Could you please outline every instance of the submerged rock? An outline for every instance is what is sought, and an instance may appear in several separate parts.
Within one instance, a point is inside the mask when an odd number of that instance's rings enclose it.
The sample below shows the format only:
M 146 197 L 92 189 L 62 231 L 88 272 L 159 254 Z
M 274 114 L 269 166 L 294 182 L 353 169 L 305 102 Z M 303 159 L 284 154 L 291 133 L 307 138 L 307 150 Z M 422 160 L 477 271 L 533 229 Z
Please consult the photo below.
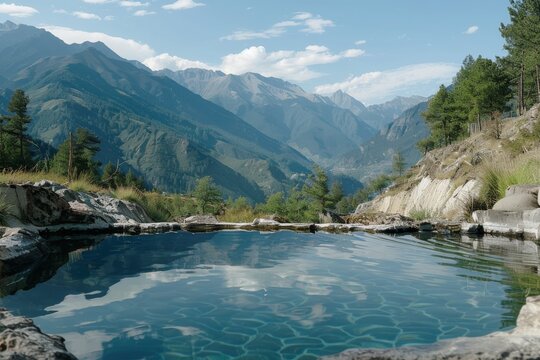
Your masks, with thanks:
M 63 337 L 44 334 L 33 322 L 31 319 L 13 316 L 5 308 L 0 308 L 0 357 L 3 359 L 40 359 L 63 360 L 77 359 L 74 355 L 68 352 L 64 344 Z

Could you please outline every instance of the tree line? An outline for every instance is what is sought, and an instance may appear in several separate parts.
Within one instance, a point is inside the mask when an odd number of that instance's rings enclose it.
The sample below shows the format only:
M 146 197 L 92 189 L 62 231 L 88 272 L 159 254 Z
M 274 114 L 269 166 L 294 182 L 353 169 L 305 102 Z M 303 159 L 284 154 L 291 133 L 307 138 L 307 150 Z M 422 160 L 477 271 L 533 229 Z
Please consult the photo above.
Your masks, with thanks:
M 482 120 L 491 120 L 494 126 L 498 128 L 498 122 L 504 110 L 515 109 L 520 116 L 533 104 L 540 101 L 540 0 L 511 0 L 509 8 L 510 24 L 501 24 L 500 31 L 505 41 L 504 47 L 508 52 L 507 56 L 493 60 L 467 55 L 460 70 L 449 87 L 442 85 L 429 103 L 423 115 L 431 131 L 429 137 L 418 143 L 418 148 L 424 153 L 434 148 L 447 145 L 468 135 L 469 124 L 474 123 L 481 129 Z M 500 134 L 496 130 L 496 138 Z

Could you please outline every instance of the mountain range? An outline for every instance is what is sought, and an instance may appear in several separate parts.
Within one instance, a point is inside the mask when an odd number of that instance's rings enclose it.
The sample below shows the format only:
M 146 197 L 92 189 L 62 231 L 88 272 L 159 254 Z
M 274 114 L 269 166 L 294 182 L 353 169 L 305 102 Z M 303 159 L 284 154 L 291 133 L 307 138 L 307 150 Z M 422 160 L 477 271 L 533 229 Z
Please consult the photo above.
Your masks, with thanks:
M 19 88 L 24 89 L 31 99 L 29 110 L 33 120 L 29 130 L 33 137 L 49 146 L 57 146 L 77 127 L 86 127 L 96 134 L 102 142 L 98 158 L 102 163 L 121 161 L 124 168 L 133 170 L 144 177 L 148 185 L 167 191 L 184 192 L 192 189 L 197 178 L 208 175 L 213 177 L 226 195 L 243 196 L 259 201 L 272 192 L 285 190 L 305 177 L 315 161 L 331 170 L 338 165 L 348 171 L 338 171 L 352 188 L 361 185 L 346 176 L 353 174 L 359 179 L 358 171 L 344 165 L 349 154 L 357 154 L 375 139 L 383 140 L 377 131 L 392 121 L 395 114 L 408 105 L 407 101 L 418 102 L 420 98 L 400 99 L 375 107 L 367 107 L 343 92 L 327 97 L 308 93 L 298 86 L 276 78 L 269 78 L 258 74 L 228 75 L 218 71 L 191 69 L 177 72 L 165 71 L 154 73 L 141 64 L 123 59 L 102 43 L 88 43 L 68 45 L 43 29 L 7 22 L 0 25 L 0 112 L 4 112 L 12 90 Z

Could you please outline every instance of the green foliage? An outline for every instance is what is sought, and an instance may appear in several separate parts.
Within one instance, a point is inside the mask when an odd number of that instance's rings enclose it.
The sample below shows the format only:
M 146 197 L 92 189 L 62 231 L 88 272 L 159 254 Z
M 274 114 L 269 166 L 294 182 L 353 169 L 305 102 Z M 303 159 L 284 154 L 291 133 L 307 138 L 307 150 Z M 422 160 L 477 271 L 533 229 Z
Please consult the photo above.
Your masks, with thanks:
M 476 59 L 469 55 L 464 61 L 461 69 L 456 76 L 451 90 L 441 85 L 438 92 L 430 101 L 427 109 L 423 114 L 432 133 L 429 138 L 418 143 L 418 148 L 425 153 L 434 147 L 447 145 L 467 135 L 468 123 L 475 122 L 480 124 L 481 118 L 487 116 L 495 122 L 499 121 L 497 114 L 503 112 L 511 96 L 510 83 L 509 78 L 501 63 L 496 62 L 480 57 Z
M 265 213 L 271 215 L 277 215 L 282 217 L 286 217 L 286 202 L 284 194 L 281 192 L 277 192 L 267 197 L 266 202 L 257 206 L 257 210 L 262 213 Z
M 506 188 L 511 185 L 528 184 L 540 183 L 540 151 L 536 151 L 514 159 L 503 159 L 485 166 L 482 176 L 482 185 L 480 193 L 480 199 L 489 209 L 499 200 L 505 196 Z
M 307 181 L 302 190 L 306 198 L 309 199 L 313 207 L 312 211 L 317 213 L 322 212 L 325 208 L 334 206 L 333 200 L 329 194 L 328 177 L 323 169 L 319 166 L 315 166 L 312 174 L 309 176 Z
M 425 155 L 430 151 L 434 149 L 436 144 L 435 143 L 434 139 L 432 137 L 428 137 L 419 141 L 416 145 L 419 151 L 424 155 Z
M 540 93 L 538 92 L 537 83 L 539 79 L 540 52 L 538 50 L 540 47 L 540 2 L 537 0 L 511 0 L 509 9 L 510 24 L 501 24 L 500 31 L 502 36 L 506 42 L 504 46 L 508 52 L 508 56 L 504 59 L 504 63 L 509 73 L 515 78 L 519 78 L 523 69 L 523 94 L 525 106 L 530 106 L 540 100 Z
M 216 214 L 221 209 L 222 203 L 222 195 L 220 191 L 215 184 L 212 178 L 207 176 L 197 180 L 195 189 L 193 192 L 193 196 L 196 200 L 197 207 L 199 214 L 209 214 L 207 213 Z
M 401 152 L 397 152 L 393 157 L 393 170 L 396 175 L 401 176 L 402 176 L 404 171 L 406 167 L 406 163 L 404 158 Z
M 411 218 L 416 221 L 421 221 L 433 218 L 432 214 L 429 210 L 425 209 L 420 209 L 414 208 L 409 212 L 408 216 Z
M 98 179 L 99 162 L 93 159 L 100 149 L 99 147 L 100 141 L 96 136 L 86 129 L 79 128 L 74 135 L 72 133 L 65 142 L 60 145 L 58 151 L 52 160 L 51 169 L 58 174 L 68 177 L 69 181 L 77 178 L 83 174 L 94 181 Z
M 8 105 L 7 110 L 12 115 L 0 115 L 0 168 L 25 169 L 31 167 L 32 162 L 29 145 L 32 139 L 27 135 L 28 125 L 31 121 L 27 108 L 30 100 L 23 90 L 18 89 L 13 94 Z

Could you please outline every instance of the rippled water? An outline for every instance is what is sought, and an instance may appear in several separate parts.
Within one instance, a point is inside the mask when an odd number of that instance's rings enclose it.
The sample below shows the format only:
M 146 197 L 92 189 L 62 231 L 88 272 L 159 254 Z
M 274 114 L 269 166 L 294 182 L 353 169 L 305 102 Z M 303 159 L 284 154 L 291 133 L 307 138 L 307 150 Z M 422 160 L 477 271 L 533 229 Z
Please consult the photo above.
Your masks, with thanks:
M 441 339 L 463 336 L 479 336 L 493 331 L 512 327 L 524 298 L 531 289 L 529 276 L 538 273 L 538 250 L 535 243 L 494 238 L 483 240 L 377 236 L 360 233 L 344 235 L 318 234 L 237 232 L 194 234 L 181 232 L 160 235 L 109 237 L 84 250 L 77 250 L 34 271 L 33 278 L 19 287 L 32 289 L 19 291 L 0 299 L 0 304 L 16 313 L 32 317 L 44 331 L 62 335 L 71 351 L 83 359 L 180 359 L 184 358 L 307 359 L 339 352 L 352 347 L 387 347 L 431 343 Z

